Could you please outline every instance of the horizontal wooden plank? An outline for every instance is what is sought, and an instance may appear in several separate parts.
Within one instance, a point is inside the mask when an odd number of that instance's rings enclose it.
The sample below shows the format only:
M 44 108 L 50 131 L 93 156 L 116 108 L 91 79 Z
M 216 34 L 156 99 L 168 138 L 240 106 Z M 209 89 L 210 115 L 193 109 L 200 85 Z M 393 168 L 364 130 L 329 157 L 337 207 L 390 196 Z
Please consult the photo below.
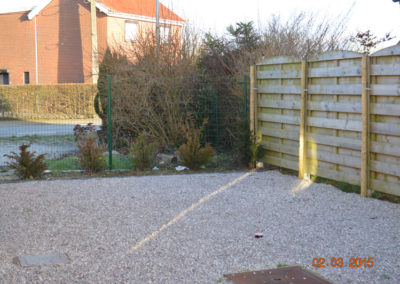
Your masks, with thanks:
M 301 78 L 301 69 L 297 70 L 293 69 L 287 70 L 276 69 L 278 70 L 272 70 L 264 71 L 266 70 L 258 71 L 257 74 L 257 79 L 297 79 Z
M 337 147 L 354 150 L 361 151 L 361 139 L 359 140 L 349 138 L 334 136 L 319 135 L 314 133 L 307 133 L 307 141 L 319 144 Z M 382 154 L 396 157 L 400 157 L 400 145 L 396 145 L 384 142 L 371 141 L 370 151 L 373 153 Z
M 354 150 L 361 151 L 361 139 L 359 140 L 349 138 L 334 136 L 320 135 L 313 133 L 308 133 L 307 136 L 307 141 L 316 143 L 318 144 L 331 146 L 344 148 Z
M 262 135 L 269 136 L 277 138 L 287 139 L 297 141 L 299 141 L 299 131 L 294 131 L 282 130 L 272 129 L 265 127 L 260 127 L 259 131 L 260 131 Z
M 377 172 L 390 175 L 395 176 L 400 178 L 400 164 L 394 164 L 396 163 L 390 164 L 386 163 L 381 161 L 373 160 L 370 161 L 371 166 L 371 170 Z
M 331 153 L 324 151 L 316 151 L 313 149 L 308 148 L 307 151 L 308 159 L 311 161 L 315 160 L 335 164 L 351 167 L 359 169 L 361 168 L 361 157 L 357 157 L 349 155 L 342 155 Z
M 397 136 L 400 136 L 400 126 L 399 124 L 389 123 L 372 122 L 370 127 L 371 129 L 371 133 L 381 134 Z
M 311 94 L 319 94 L 324 95 L 322 94 L 333 95 L 361 95 L 362 89 L 361 84 L 344 84 L 340 85 L 309 85 L 308 88 L 308 93 Z
M 298 171 L 298 162 L 285 159 L 281 159 L 279 158 L 266 155 L 266 156 L 263 161 L 268 164 L 290 169 Z
M 346 51 L 330 51 L 317 56 L 313 57 L 308 60 L 309 62 L 320 61 L 336 60 L 351 59 L 351 58 L 360 59 L 361 61 L 362 54 L 356 52 Z
M 287 86 L 271 85 L 267 86 L 263 85 L 259 85 L 258 88 L 258 93 L 271 94 L 296 94 L 300 95 L 301 91 L 301 87 L 299 86 Z
M 261 99 L 260 101 L 259 99 L 258 106 L 260 107 L 271 108 L 284 109 L 288 109 L 299 110 L 300 108 L 300 102 L 298 102 L 294 100 L 289 101 L 279 100 L 273 100 L 275 101 L 265 99 Z
M 400 96 L 400 85 L 388 85 L 378 84 L 374 84 L 370 86 L 372 90 L 371 95 L 378 96 Z
M 266 141 L 263 141 L 262 144 L 264 148 L 271 151 L 283 153 L 295 156 L 298 156 L 298 146 L 296 147 L 291 146 L 282 144 L 274 143 Z
M 350 120 L 338 119 L 334 119 L 315 117 L 308 117 L 307 121 L 307 125 L 310 126 L 325 128 L 342 130 L 353 131 L 361 132 L 361 121 Z
M 400 182 L 398 183 L 383 181 L 375 179 L 372 179 L 370 182 L 370 188 L 381 192 L 390 194 L 398 196 L 400 196 Z
M 300 123 L 300 119 L 299 117 L 289 116 L 279 115 L 275 115 L 263 113 L 258 113 L 258 116 L 259 120 L 267 122 L 275 122 L 279 123 L 290 124 L 299 125 Z
M 309 78 L 330 77 L 353 77 L 355 76 L 360 77 L 361 75 L 361 65 L 359 66 L 346 66 L 332 67 L 314 68 L 310 68 L 309 71 L 308 76 Z
M 349 103 L 323 102 L 317 102 L 309 101 L 307 107 L 308 110 L 349 113 L 361 113 L 361 104 Z M 264 99 L 260 99 L 259 102 L 259 106 L 269 108 L 285 109 L 300 110 L 300 103 L 294 100 L 290 101 L 283 101 L 277 100 L 273 101 Z M 371 114 L 393 116 L 400 116 L 400 105 L 388 104 L 371 104 Z
M 386 142 L 383 142 L 371 141 L 371 147 L 370 151 L 373 153 L 388 155 L 389 156 L 400 157 L 400 145 L 396 144 L 396 145 Z
M 371 103 L 371 114 L 382 115 L 395 116 L 399 116 L 400 114 L 400 105 L 390 104 L 375 104 Z
M 268 65 L 284 64 L 295 63 L 301 64 L 301 59 L 293 57 L 283 56 L 279 56 L 277 57 L 268 58 L 261 60 L 258 64 L 257 62 L 257 66 Z
M 388 76 L 396 75 L 400 75 L 400 64 L 374 64 L 372 65 L 371 66 L 371 75 L 375 76 L 390 75 Z
M 311 165 L 310 170 L 310 174 L 338 181 L 346 182 L 352 184 L 356 185 L 360 185 L 360 177 L 355 175 L 353 175 L 347 172 L 337 171 L 330 170 L 322 167 L 312 167 Z
M 361 113 L 361 104 L 344 103 L 328 102 L 317 102 L 309 101 L 307 107 L 308 110 L 325 111 L 334 112 L 355 113 Z

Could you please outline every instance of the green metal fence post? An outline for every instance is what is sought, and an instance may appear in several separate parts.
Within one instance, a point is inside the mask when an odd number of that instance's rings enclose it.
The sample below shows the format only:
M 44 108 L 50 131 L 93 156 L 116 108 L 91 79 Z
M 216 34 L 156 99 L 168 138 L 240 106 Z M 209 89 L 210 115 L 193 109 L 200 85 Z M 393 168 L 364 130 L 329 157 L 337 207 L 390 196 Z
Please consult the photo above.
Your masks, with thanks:
M 247 98 L 247 76 L 245 73 L 244 78 L 243 90 L 244 104 L 244 112 L 245 118 L 246 120 L 248 119 L 248 115 Z
M 107 79 L 108 101 L 108 142 L 109 162 L 109 169 L 112 170 L 112 128 L 111 105 L 111 76 L 109 75 L 107 75 Z
M 244 103 L 242 112 L 239 113 L 242 114 L 243 114 L 245 119 L 248 120 L 248 92 L 247 94 L 248 88 L 247 80 L 248 76 L 245 74 L 244 73 L 244 77 L 243 81 L 237 83 L 240 85 L 243 85 L 243 101 Z
M 220 137 L 219 120 L 219 92 L 217 89 L 216 96 L 216 132 L 217 137 L 216 145 L 217 151 L 219 154 L 220 150 Z

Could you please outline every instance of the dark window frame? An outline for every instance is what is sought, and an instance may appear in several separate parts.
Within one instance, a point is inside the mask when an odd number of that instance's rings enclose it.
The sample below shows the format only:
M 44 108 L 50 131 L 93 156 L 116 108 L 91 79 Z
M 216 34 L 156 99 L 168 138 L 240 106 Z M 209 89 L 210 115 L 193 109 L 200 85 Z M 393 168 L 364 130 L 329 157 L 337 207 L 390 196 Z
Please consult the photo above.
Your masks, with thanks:
M 30 73 L 28 72 L 24 72 L 24 84 L 30 84 Z
M 0 69 L 0 74 L 2 74 L 2 82 L 1 80 L 0 85 L 9 85 L 10 83 L 9 74 L 8 70 L 4 69 Z

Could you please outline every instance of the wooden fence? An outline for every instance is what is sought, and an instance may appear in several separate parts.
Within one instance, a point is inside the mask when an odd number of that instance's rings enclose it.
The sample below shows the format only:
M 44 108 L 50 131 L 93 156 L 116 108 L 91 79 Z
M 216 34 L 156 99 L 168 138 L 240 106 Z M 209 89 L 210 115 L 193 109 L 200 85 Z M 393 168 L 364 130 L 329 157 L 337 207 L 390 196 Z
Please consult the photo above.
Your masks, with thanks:
M 267 150 L 264 162 L 274 165 L 299 171 L 299 178 L 311 175 L 319 176 L 361 186 L 361 195 L 365 197 L 370 189 L 400 196 L 400 44 L 382 50 L 368 56 L 352 52 L 330 52 L 305 61 L 294 58 L 284 57 L 269 58 L 251 67 L 251 126 L 257 135 L 261 134 L 263 143 Z

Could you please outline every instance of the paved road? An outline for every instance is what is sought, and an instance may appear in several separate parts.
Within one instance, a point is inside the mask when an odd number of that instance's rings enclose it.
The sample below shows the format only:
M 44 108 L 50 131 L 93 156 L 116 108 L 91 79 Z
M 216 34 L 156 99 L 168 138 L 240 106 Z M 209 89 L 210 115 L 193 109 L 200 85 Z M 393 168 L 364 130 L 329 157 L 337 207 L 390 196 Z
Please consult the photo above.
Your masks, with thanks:
M 30 135 L 38 135 L 43 136 L 58 135 L 73 134 L 73 129 L 76 124 L 84 125 L 91 122 L 99 127 L 101 123 L 101 121 L 97 119 L 90 120 L 64 120 L 44 122 L 18 121 L 0 121 L 0 137 L 10 137 L 14 136 L 18 137 Z
M 60 138 L 58 135 L 62 135 L 73 134 L 73 129 L 76 124 L 86 125 L 87 123 L 91 122 L 99 128 L 101 123 L 100 120 L 92 119 L 94 120 L 63 120 L 47 122 L 15 121 L 0 121 L 0 166 L 4 166 L 8 159 L 4 155 L 13 152 L 19 152 L 18 147 L 23 143 L 29 143 L 30 139 L 25 137 L 35 135 L 42 136 L 46 136 L 46 139 L 39 139 L 31 146 L 30 151 L 34 151 L 38 154 L 47 154 L 46 158 L 51 159 L 77 152 L 78 150 L 75 142 Z M 14 137 L 24 137 L 24 138 L 18 139 L 7 139 L 7 137 Z

